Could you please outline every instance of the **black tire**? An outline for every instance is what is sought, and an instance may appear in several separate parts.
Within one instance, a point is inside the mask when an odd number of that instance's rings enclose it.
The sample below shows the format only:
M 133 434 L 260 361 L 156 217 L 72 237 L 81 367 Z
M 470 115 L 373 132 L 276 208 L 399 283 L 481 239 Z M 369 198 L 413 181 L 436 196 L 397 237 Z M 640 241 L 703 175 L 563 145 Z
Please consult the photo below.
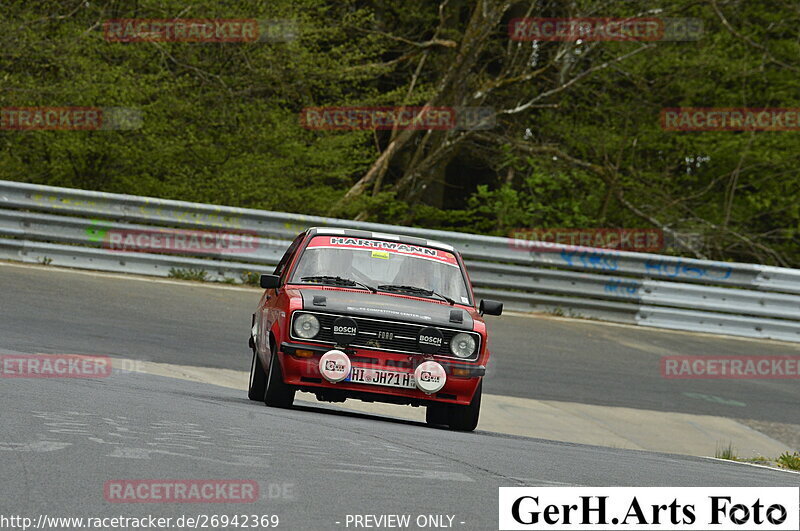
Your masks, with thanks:
M 448 405 L 430 405 L 426 407 L 426 424 L 433 426 L 448 426 Z
M 251 365 L 248 393 L 248 399 L 255 401 L 263 401 L 264 399 L 266 388 L 266 373 L 265 373 L 259 357 L 253 348 L 253 359 Z
M 276 351 L 273 346 L 273 352 L 270 363 L 266 380 L 266 390 L 263 399 L 265 404 L 270 407 L 287 408 L 292 407 L 296 389 L 284 383 Z
M 447 421 L 450 429 L 456 431 L 474 431 L 478 424 L 481 403 L 482 387 L 482 380 L 477 388 L 470 404 L 466 406 L 456 405 L 449 406 L 448 417 Z

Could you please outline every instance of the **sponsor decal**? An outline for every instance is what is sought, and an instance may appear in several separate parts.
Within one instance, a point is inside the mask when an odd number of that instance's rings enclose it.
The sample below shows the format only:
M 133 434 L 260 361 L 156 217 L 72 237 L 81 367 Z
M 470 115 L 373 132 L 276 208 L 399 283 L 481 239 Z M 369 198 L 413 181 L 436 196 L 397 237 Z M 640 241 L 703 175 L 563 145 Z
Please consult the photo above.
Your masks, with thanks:
M 421 335 L 419 339 L 420 343 L 437 346 L 441 346 L 442 338 L 423 335 Z
M 661 373 L 662 377 L 668 379 L 800 379 L 800 356 L 663 356 L 660 361 Z
M 566 530 L 616 529 L 651 530 L 769 530 L 797 530 L 800 490 L 796 487 L 694 487 L 690 488 L 648 487 L 643 488 L 613 487 L 499 487 L 499 530 L 539 530 L 543 529 Z
M 425 327 L 419 331 L 417 339 L 418 346 L 421 352 L 425 354 L 434 354 L 438 352 L 443 343 L 443 335 L 440 329 L 429 327 Z
M 429 321 L 433 318 L 430 316 L 423 315 L 412 313 L 388 309 L 367 307 L 354 307 L 348 306 L 345 308 L 349 311 L 362 312 L 369 312 L 386 314 L 419 320 L 425 320 Z
M 65 354 L 23 354 L 9 355 L 0 355 L 0 378 L 101 378 L 110 376 L 112 371 L 111 357 L 105 356 L 100 356 Z
M 319 369 L 322 376 L 328 381 L 332 383 L 336 383 L 346 379 L 349 375 L 351 371 L 351 363 L 349 357 L 342 351 L 334 349 L 326 353 L 320 358 L 319 365 Z
M 421 364 L 415 369 L 414 376 L 417 387 L 424 392 L 428 394 L 432 394 L 441 390 L 444 386 L 446 382 L 446 372 L 442 365 L 433 361 L 426 361 Z
M 216 479 L 204 480 L 193 479 L 189 480 L 138 479 L 134 480 L 111 480 L 104 483 L 104 499 L 111 503 L 253 503 L 259 499 L 259 483 L 253 480 L 220 480 Z
M 453 253 L 439 249 L 396 242 L 349 237 L 327 236 L 315 236 L 309 244 L 307 248 L 333 248 L 340 249 L 344 248 L 356 250 L 367 250 L 371 253 L 377 251 L 385 254 L 382 258 L 389 259 L 392 254 L 410 256 L 432 260 L 457 267 L 457 261 Z
M 338 344 L 343 345 L 347 345 L 355 339 L 358 333 L 358 327 L 356 321 L 349 317 L 338 317 L 333 324 L 333 335 Z
M 661 128 L 667 131 L 795 131 L 800 130 L 800 108 L 716 108 L 694 107 L 683 107 L 679 108 L 663 108 L 660 115 Z

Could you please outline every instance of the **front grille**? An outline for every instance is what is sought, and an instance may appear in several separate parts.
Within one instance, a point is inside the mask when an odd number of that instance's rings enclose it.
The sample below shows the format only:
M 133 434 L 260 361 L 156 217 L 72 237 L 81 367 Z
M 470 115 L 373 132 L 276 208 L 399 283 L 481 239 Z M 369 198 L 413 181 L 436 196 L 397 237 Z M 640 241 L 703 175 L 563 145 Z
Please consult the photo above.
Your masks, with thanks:
M 358 334 L 349 346 L 367 348 L 386 351 L 416 354 L 420 353 L 417 343 L 417 338 L 421 329 L 428 325 L 383 320 L 347 315 L 356 321 L 358 328 Z M 467 331 L 435 327 L 441 331 L 443 336 L 443 343 L 436 355 L 468 361 L 477 359 L 481 346 L 479 334 Z M 290 336 L 296 340 L 335 344 L 335 340 L 333 336 L 333 322 L 342 315 L 315 312 L 295 311 L 292 320 L 292 325 L 297 315 L 304 313 L 310 313 L 316 316 L 320 323 L 320 331 L 316 337 L 310 340 L 306 340 L 296 337 L 292 326 Z M 453 355 L 450 350 L 450 340 L 459 332 L 468 333 L 474 337 L 476 342 L 476 352 L 471 358 L 459 358 Z M 387 334 L 391 334 L 391 338 L 386 338 Z

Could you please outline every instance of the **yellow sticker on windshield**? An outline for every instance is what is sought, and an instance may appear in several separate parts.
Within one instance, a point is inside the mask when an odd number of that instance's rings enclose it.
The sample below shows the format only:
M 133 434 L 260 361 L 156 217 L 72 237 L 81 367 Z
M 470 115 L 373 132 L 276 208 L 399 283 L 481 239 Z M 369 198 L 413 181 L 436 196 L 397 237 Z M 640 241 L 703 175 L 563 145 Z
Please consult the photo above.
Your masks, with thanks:
M 371 255 L 371 257 L 376 258 L 389 259 L 389 252 L 387 251 L 372 250 Z

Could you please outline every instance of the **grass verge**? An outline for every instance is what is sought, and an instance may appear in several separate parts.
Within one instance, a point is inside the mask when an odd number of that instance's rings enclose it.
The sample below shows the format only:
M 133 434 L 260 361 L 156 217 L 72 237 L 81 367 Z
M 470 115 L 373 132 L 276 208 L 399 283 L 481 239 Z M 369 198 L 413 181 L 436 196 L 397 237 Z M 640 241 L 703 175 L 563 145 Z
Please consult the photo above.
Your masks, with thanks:
M 718 445 L 715 454 L 715 458 L 745 463 L 756 464 L 777 468 L 781 468 L 796 471 L 800 471 L 800 453 L 796 452 L 785 452 L 775 459 L 760 456 L 749 458 L 742 458 L 737 456 L 731 442 L 726 446 L 722 446 Z

